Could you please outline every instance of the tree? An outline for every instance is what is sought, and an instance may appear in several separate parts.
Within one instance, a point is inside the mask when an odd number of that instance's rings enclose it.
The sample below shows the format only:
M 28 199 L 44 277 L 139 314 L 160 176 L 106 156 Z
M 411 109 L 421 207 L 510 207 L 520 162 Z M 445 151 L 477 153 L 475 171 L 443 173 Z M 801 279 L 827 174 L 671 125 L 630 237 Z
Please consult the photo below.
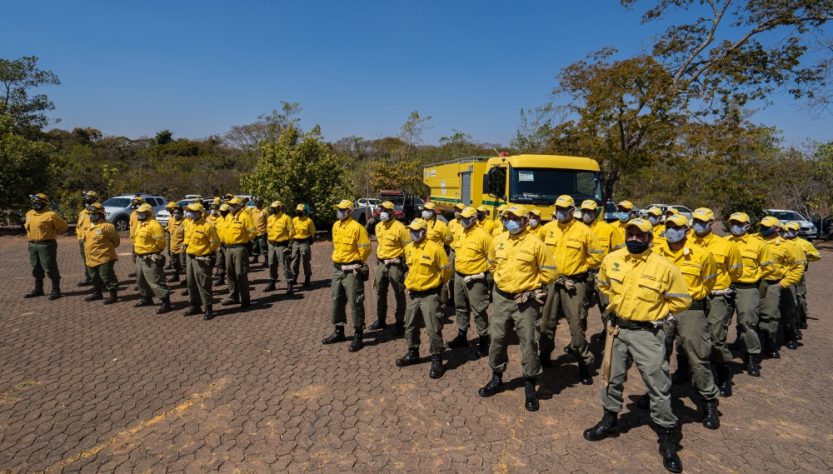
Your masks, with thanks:
M 165 145 L 171 143 L 173 140 L 173 134 L 170 130 L 166 129 L 156 133 L 154 141 L 156 145 Z
M 39 69 L 37 65 L 38 58 L 34 56 L 28 56 L 13 60 L 0 58 L 0 114 L 12 116 L 13 126 L 17 133 L 31 138 L 38 134 L 50 121 L 44 112 L 54 109 L 54 105 L 45 94 L 38 94 L 30 96 L 30 90 L 45 85 L 57 85 L 61 82 L 53 72 Z
M 302 110 L 299 102 L 293 102 L 281 101 L 281 111 L 274 110 L 269 114 L 260 115 L 257 122 L 232 127 L 224 136 L 226 142 L 235 147 L 250 153 L 259 151 L 261 143 L 266 140 L 276 141 L 284 129 L 290 126 L 300 131 L 299 124 L 300 120 L 297 116 Z
M 422 136 L 426 128 L 430 127 L 427 123 L 431 120 L 431 116 L 421 116 L 417 110 L 410 113 L 408 118 L 402 126 L 400 130 L 400 137 L 407 145 L 405 151 L 406 159 L 414 148 L 422 143 Z
M 45 142 L 33 141 L 22 135 L 15 133 L 16 124 L 13 116 L 6 114 L 0 114 L 0 206 L 7 207 L 23 205 L 28 202 L 28 196 L 35 193 L 48 191 L 50 176 L 50 163 L 54 150 L 53 146 Z

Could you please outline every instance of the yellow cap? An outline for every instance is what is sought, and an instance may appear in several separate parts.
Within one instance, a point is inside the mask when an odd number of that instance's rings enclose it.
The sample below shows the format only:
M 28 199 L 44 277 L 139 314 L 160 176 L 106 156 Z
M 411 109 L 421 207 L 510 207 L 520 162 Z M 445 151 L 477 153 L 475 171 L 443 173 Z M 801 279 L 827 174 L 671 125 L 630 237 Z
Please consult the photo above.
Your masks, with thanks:
M 462 203 L 457 203 L 453 206 L 459 211 L 461 211 L 466 208 L 466 205 Z
M 531 216 L 533 215 L 538 217 L 539 218 L 541 217 L 541 213 L 540 212 L 537 208 L 534 208 L 529 210 L 529 215 Z
M 507 209 L 508 205 L 506 204 L 502 204 L 497 207 L 497 212 L 500 213 L 501 213 Z
M 798 222 L 792 221 L 793 222 L 788 222 L 786 225 L 786 229 L 789 230 L 799 231 L 800 230 L 800 226 Z
M 698 208 L 693 211 L 692 218 L 698 220 L 706 222 L 714 220 L 714 212 L 710 209 L 702 207 L 703 208 Z
M 504 214 L 511 214 L 517 217 L 528 217 L 529 213 L 528 209 L 524 206 L 520 205 L 514 205 L 509 207 L 504 210 Z
M 463 218 L 471 218 L 477 215 L 477 211 L 475 208 L 471 207 L 464 207 L 464 209 L 460 212 L 460 216 Z
M 626 200 L 619 202 L 616 207 L 627 209 L 628 211 L 632 211 L 634 207 L 633 203 L 627 200 Z
M 666 223 L 672 223 L 678 226 L 682 226 L 683 227 L 688 226 L 688 219 L 684 216 L 680 214 L 677 214 L 670 216 L 666 219 Z
M 649 215 L 657 216 L 657 217 L 662 215 L 663 214 L 662 210 L 658 207 L 654 206 L 652 206 L 646 210 Z
M 104 207 L 101 203 L 97 202 L 95 202 L 86 207 L 88 211 L 88 212 L 95 213 L 104 213 L 105 211 Z
M 582 210 L 595 211 L 598 207 L 597 201 L 590 199 L 586 200 L 584 200 L 581 204 L 580 209 Z
M 33 201 L 37 201 L 48 202 L 49 199 L 48 196 L 43 193 L 38 193 L 36 194 L 31 196 L 31 200 Z
M 212 203 L 214 205 L 218 205 L 222 204 L 222 201 L 220 197 L 214 197 Z
M 640 231 L 645 232 L 652 232 L 652 225 L 648 220 L 640 218 L 636 218 L 632 219 L 625 224 L 625 228 L 633 227 L 637 227 Z
M 408 226 L 409 228 L 413 230 L 420 230 L 427 229 L 427 222 L 424 220 L 420 218 L 415 218 Z
M 94 191 L 85 191 L 84 194 L 86 196 L 90 196 L 96 198 L 94 199 L 99 199 L 99 195 Z
M 488 214 L 489 210 L 487 206 L 482 205 L 480 206 L 479 206 L 475 209 L 479 212 L 487 212 Z
M 306 212 L 306 208 L 304 204 L 297 204 L 295 210 L 297 211 L 301 211 Z
M 675 208 L 671 207 L 667 207 L 669 208 L 666 208 L 664 213 L 667 215 L 678 215 L 679 213 L 679 211 Z
M 572 196 L 568 195 L 562 195 L 557 198 L 555 202 L 555 206 L 563 208 L 575 207 L 575 201 Z
M 342 199 L 339 203 L 333 206 L 334 207 L 341 210 L 352 209 L 353 205 L 352 201 L 346 199 Z
M 196 212 L 204 212 L 204 208 L 202 204 L 199 202 L 195 201 L 187 205 L 185 209 L 189 211 Z
M 395 210 L 395 206 L 393 202 L 389 201 L 385 201 L 380 204 L 380 206 L 381 208 L 389 210 Z
M 166 209 L 172 209 L 178 207 L 178 206 L 177 202 L 173 201 L 169 201 L 166 205 Z
M 436 208 L 436 206 L 434 202 L 428 202 L 423 205 L 423 209 L 430 210 L 435 210 Z
M 242 205 L 244 204 L 243 200 L 239 197 L 234 197 L 228 201 L 228 204 L 235 205 Z
M 230 211 L 230 207 L 227 203 L 223 203 L 219 208 L 220 211 Z
M 228 201 L 234 198 L 236 196 L 232 195 L 234 194 L 228 193 L 224 195 L 223 198 L 226 201 Z
M 732 214 L 731 214 L 728 220 L 729 221 L 733 221 L 741 223 L 747 223 L 751 222 L 749 217 L 746 213 L 742 212 L 736 212 Z
M 776 218 L 772 216 L 766 216 L 760 221 L 760 225 L 764 227 L 780 227 L 780 221 Z
M 133 196 L 132 200 L 134 200 L 138 202 L 145 202 L 144 198 L 141 195 L 137 194 Z
M 270 204 L 270 207 L 274 208 L 283 207 L 282 202 L 278 200 L 274 201 Z
M 141 204 L 137 209 L 137 212 L 143 213 L 148 212 L 153 212 L 153 208 L 150 204 L 144 203 L 145 204 Z

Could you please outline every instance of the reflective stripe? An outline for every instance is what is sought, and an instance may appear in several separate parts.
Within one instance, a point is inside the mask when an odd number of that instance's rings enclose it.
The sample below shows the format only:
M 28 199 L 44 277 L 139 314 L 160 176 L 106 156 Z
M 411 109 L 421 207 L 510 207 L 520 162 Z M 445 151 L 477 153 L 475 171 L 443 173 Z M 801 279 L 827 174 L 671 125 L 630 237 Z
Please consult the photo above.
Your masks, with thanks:
M 590 250 L 589 253 L 592 254 L 602 254 L 605 252 L 602 250 Z
M 704 279 L 707 280 L 713 279 L 717 277 L 719 275 L 716 273 L 714 274 L 712 274 L 705 277 Z
M 774 263 L 774 260 L 769 260 L 771 261 L 760 262 L 759 266 L 766 266 L 770 265 Z
M 686 298 L 691 299 L 691 297 L 689 294 L 675 293 L 666 293 L 665 296 L 667 297 Z
M 744 266 L 741 264 L 737 264 L 732 266 L 731 265 L 730 269 L 736 269 L 741 268 Z
M 359 244 L 356 246 L 361 247 L 370 247 L 370 244 Z
M 542 268 L 540 269 L 555 270 L 556 268 L 556 266 L 551 266 L 545 265 L 540 267 Z

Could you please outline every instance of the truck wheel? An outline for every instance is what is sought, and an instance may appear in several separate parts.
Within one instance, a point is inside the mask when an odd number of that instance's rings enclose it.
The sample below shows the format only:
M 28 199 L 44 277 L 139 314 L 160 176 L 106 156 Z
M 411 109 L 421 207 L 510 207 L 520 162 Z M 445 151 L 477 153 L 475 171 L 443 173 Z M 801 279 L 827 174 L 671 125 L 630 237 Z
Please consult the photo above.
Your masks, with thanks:
M 114 225 L 117 231 L 121 232 L 123 231 L 127 231 L 129 228 L 129 222 L 127 218 L 123 216 L 118 218 L 114 221 Z

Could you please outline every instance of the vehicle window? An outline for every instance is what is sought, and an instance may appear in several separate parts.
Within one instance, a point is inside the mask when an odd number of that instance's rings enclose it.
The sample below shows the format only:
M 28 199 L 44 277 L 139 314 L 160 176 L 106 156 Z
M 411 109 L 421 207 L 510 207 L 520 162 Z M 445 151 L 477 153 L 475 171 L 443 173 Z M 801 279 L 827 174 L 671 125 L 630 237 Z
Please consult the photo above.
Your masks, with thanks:
M 794 221 L 797 220 L 805 220 L 801 215 L 795 212 L 791 211 L 777 211 L 770 214 L 780 220 Z
M 114 207 L 125 208 L 130 204 L 130 199 L 126 198 L 111 198 L 102 203 L 106 207 Z
M 684 213 L 691 213 L 691 210 L 688 208 L 684 206 L 670 206 L 672 207 L 676 209 L 677 209 L 677 211 Z
M 601 188 L 598 173 L 587 171 L 525 168 L 512 168 L 511 172 L 509 192 L 511 202 L 553 205 L 557 196 L 564 194 L 571 195 L 578 202 L 587 199 L 601 200 Z

